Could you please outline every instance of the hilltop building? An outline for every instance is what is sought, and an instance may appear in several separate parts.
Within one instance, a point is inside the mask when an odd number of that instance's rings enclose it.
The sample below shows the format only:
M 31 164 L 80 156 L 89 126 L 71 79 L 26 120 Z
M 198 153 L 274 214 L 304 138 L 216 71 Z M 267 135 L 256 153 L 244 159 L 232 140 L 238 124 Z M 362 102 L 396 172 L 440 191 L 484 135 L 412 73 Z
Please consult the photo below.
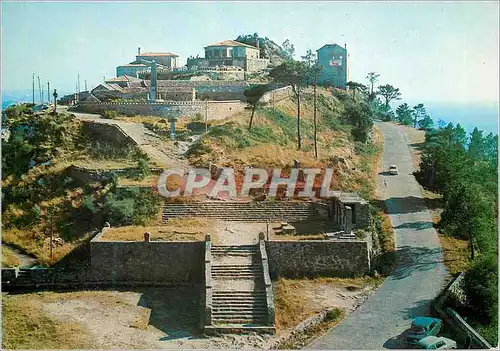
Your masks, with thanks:
M 337 88 L 346 89 L 346 84 L 348 80 L 348 55 L 346 46 L 342 47 L 337 44 L 327 44 L 317 50 L 317 59 L 319 64 L 323 67 L 319 81 L 322 84 L 328 84 Z
M 175 54 L 167 52 L 163 52 L 155 53 L 151 52 L 141 53 L 141 49 L 138 47 L 138 53 L 136 56 L 136 60 L 127 64 L 117 66 L 116 73 L 117 77 L 126 76 L 124 75 L 135 77 L 141 72 L 149 70 L 153 61 L 157 62 L 157 69 L 160 71 L 171 71 L 177 67 L 177 59 L 179 56 Z
M 194 67 L 203 68 L 226 66 L 232 66 L 239 67 L 248 72 L 255 72 L 266 68 L 269 64 L 269 60 L 267 59 L 260 58 L 260 49 L 257 47 L 231 40 L 226 40 L 205 47 L 205 58 L 191 57 L 187 59 L 187 66 L 189 69 Z

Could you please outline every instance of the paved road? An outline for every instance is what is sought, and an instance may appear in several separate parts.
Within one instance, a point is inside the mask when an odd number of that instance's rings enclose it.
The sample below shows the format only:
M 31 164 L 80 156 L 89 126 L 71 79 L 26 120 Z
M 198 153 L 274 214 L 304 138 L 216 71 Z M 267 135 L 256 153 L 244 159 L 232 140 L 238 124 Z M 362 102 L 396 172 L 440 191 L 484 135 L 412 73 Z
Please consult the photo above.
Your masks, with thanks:
M 400 336 L 408 326 L 413 317 L 429 314 L 429 304 L 442 288 L 447 273 L 445 268 L 437 234 L 432 225 L 432 219 L 421 196 L 420 186 L 412 175 L 414 170 L 406 137 L 399 128 L 387 123 L 376 123 L 384 135 L 383 165 L 385 169 L 391 164 L 397 164 L 401 173 L 397 176 L 382 175 L 380 181 L 387 180 L 387 198 L 386 203 L 395 232 L 396 246 L 399 258 L 397 266 L 392 276 L 388 277 L 376 293 L 334 329 L 310 345 L 314 349 L 366 349 L 403 348 Z

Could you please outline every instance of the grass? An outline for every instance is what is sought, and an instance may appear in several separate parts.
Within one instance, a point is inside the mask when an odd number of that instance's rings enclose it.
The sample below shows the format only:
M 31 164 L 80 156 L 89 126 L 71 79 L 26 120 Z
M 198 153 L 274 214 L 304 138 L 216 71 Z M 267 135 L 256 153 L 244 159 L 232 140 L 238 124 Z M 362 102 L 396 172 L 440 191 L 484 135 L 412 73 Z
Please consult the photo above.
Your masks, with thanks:
M 11 249 L 5 246 L 2 246 L 2 267 L 17 267 L 21 265 L 21 262 L 15 254 Z
M 48 316 L 43 310 L 40 304 L 40 294 L 28 294 L 29 298 L 28 300 L 25 295 L 10 295 L 2 298 L 2 347 L 5 349 L 62 349 L 91 348 L 90 340 L 87 339 L 85 332 L 78 324 L 59 322 Z
M 155 241 L 199 241 L 204 240 L 206 233 L 210 232 L 213 227 L 213 221 L 207 220 L 173 218 L 161 226 L 132 226 L 116 227 L 106 230 L 101 239 L 103 241 L 144 241 L 144 232 L 151 232 L 150 240 Z
M 327 311 L 322 321 L 318 323 L 313 324 L 307 327 L 302 331 L 298 333 L 294 333 L 291 337 L 277 346 L 277 349 L 299 349 L 305 346 L 315 339 L 341 322 L 345 317 L 345 311 L 339 308 L 335 308 Z
M 470 252 L 468 242 L 467 240 L 456 239 L 446 235 L 438 234 L 441 246 L 443 251 L 444 259 L 444 263 L 447 269 L 450 274 L 455 275 L 460 272 L 463 272 L 467 270 L 470 260 Z
M 438 232 L 441 247 L 443 251 L 444 259 L 444 263 L 448 271 L 452 275 L 456 275 L 457 273 L 466 271 L 470 262 L 470 252 L 468 240 L 458 239 Z M 436 227 L 440 220 L 443 204 L 443 199 L 442 195 L 424 189 L 422 193 L 427 206 L 431 214 L 434 226 Z
M 44 230 L 38 226 L 38 227 L 26 229 L 10 229 L 2 232 L 2 241 L 16 246 L 21 248 L 28 253 L 36 257 L 40 264 L 49 266 L 55 263 L 71 252 L 73 250 L 88 239 L 90 233 L 83 234 L 82 236 L 75 240 L 70 242 L 65 242 L 61 244 L 56 243 L 53 250 L 53 257 L 50 256 L 50 241 L 48 236 L 44 236 Z
M 347 288 L 362 289 L 371 286 L 378 286 L 382 281 L 381 279 L 372 277 L 348 278 L 331 278 L 321 277 L 323 278 L 305 279 L 287 279 L 281 278 L 277 280 L 274 287 L 276 316 L 276 325 L 277 329 L 281 330 L 293 328 L 305 319 L 317 313 L 321 312 L 321 307 L 311 299 L 308 293 L 309 288 L 325 285 L 332 285 L 336 287 Z

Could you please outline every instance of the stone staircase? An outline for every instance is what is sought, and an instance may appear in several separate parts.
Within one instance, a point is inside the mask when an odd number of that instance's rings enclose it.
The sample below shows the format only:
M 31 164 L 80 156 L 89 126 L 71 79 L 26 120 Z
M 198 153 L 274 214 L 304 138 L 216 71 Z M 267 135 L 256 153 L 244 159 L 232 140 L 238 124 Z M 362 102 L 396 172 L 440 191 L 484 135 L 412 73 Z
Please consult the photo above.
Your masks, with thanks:
M 316 219 L 320 217 L 317 211 L 312 203 L 302 202 L 266 202 L 216 201 L 205 201 L 207 202 L 164 203 L 163 212 L 163 220 L 176 217 L 185 218 L 190 217 L 207 218 L 231 221 L 259 222 L 274 221 L 284 221 L 295 222 Z
M 212 259 L 211 272 L 212 286 L 211 325 L 205 326 L 205 331 L 209 333 L 259 332 L 270 333 L 275 333 L 274 323 L 269 320 L 274 320 L 274 315 L 270 318 L 268 310 L 268 298 L 266 292 L 266 286 L 264 282 L 264 272 L 260 253 L 259 245 L 221 246 L 211 246 Z

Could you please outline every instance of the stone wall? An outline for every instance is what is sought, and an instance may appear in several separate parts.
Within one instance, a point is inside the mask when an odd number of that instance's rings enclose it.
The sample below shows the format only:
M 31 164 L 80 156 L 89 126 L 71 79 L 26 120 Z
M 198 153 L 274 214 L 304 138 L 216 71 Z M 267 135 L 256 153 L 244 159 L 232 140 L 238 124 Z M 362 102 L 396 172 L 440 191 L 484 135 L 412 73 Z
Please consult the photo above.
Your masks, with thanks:
M 285 86 L 287 87 L 278 88 L 265 93 L 262 97 L 260 101 L 264 103 L 272 103 L 274 98 L 274 102 L 277 102 L 287 98 L 292 94 L 293 94 L 291 86 Z
M 452 280 L 442 292 L 438 296 L 434 301 L 432 305 L 437 314 L 448 324 L 455 333 L 456 337 L 455 339 L 459 344 L 459 348 L 478 349 L 492 349 L 493 347 L 452 308 L 446 306 L 449 297 L 454 296 L 458 301 L 466 299 L 460 285 L 465 274 L 462 272 Z
M 92 113 L 102 113 L 107 110 L 112 111 L 116 111 L 121 114 L 133 116 L 136 115 L 145 115 L 165 117 L 169 115 L 176 115 L 180 117 L 185 116 L 192 116 L 199 113 L 204 116 L 206 107 L 208 110 L 208 120 L 214 120 L 227 118 L 244 111 L 246 104 L 238 100 L 232 101 L 210 101 L 206 102 L 202 101 L 182 102 L 183 101 L 173 102 L 157 102 L 153 103 L 143 102 L 105 102 L 101 103 L 91 102 L 80 102 L 77 110 Z
M 266 247 L 269 263 L 270 272 L 273 277 L 299 277 L 304 276 L 308 277 L 321 276 L 355 276 L 367 274 L 370 270 L 370 259 L 367 241 L 345 240 L 332 240 L 330 241 L 266 241 Z
M 198 283 L 203 281 L 204 263 L 204 241 L 171 242 L 163 241 L 145 241 L 135 242 L 113 241 L 100 241 L 101 237 L 106 228 L 90 242 L 91 262 L 91 268 L 113 281 L 127 282 L 131 281 L 138 282 L 169 282 Z
M 97 140 L 103 140 L 105 141 L 112 140 L 116 143 L 122 146 L 129 145 L 138 145 L 137 141 L 132 138 L 123 131 L 118 125 L 112 124 L 101 123 L 96 121 L 82 121 L 83 127 L 84 132 L 88 134 L 92 139 Z M 91 103 L 94 104 L 100 104 L 98 103 Z
M 252 58 L 248 58 L 247 57 L 246 62 L 245 70 L 249 72 L 254 72 L 262 70 L 268 67 L 269 63 L 269 59 Z

